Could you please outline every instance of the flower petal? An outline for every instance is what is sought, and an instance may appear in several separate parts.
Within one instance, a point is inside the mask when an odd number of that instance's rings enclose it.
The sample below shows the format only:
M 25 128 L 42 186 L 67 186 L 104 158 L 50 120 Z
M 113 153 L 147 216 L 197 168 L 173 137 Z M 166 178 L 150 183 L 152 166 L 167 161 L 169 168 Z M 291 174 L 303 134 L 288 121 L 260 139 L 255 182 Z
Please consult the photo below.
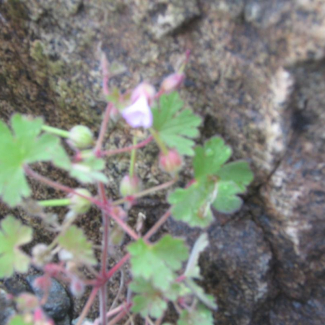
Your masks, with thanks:
M 130 126 L 135 128 L 139 127 L 150 128 L 152 125 L 153 120 L 152 113 L 150 108 L 146 97 L 145 96 L 141 96 L 130 106 L 124 109 L 121 113 L 123 117 Z

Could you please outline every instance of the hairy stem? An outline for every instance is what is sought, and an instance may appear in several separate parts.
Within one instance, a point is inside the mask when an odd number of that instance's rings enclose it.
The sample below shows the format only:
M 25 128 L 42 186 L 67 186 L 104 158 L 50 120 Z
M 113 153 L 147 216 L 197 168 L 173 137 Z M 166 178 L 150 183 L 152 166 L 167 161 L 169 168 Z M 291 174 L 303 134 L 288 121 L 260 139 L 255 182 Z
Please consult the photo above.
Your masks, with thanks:
M 148 189 L 132 195 L 133 198 L 137 198 L 142 197 L 146 195 L 151 194 L 153 193 L 169 187 L 173 185 L 176 181 L 175 179 L 172 180 L 154 187 Z M 112 202 L 112 205 L 116 206 L 124 203 L 127 201 L 127 197 Z
M 132 150 L 141 148 L 145 146 L 153 140 L 153 137 L 151 136 L 141 142 L 138 143 L 138 144 L 123 148 L 116 149 L 107 151 L 102 151 L 100 155 L 103 157 L 104 156 L 110 156 L 118 154 L 132 151 Z
M 130 237 L 136 240 L 139 238 L 135 231 L 116 215 L 112 214 L 112 210 L 109 205 L 109 201 L 106 205 L 100 201 L 93 198 L 78 193 L 78 192 L 71 188 L 58 183 L 51 180 L 47 178 L 42 176 L 35 172 L 26 165 L 25 164 L 24 169 L 26 174 L 43 183 L 49 186 L 63 191 L 67 193 L 74 194 L 86 199 L 91 202 L 97 206 L 101 209 L 111 214 L 111 216 Z
M 38 204 L 43 207 L 51 207 L 64 206 L 68 206 L 71 202 L 71 200 L 69 199 L 52 199 L 50 200 L 45 200 L 37 201 Z
M 102 209 L 102 216 L 103 230 L 102 243 L 101 266 L 101 275 L 105 275 L 107 267 L 108 248 L 109 242 L 109 213 Z M 94 151 L 96 155 L 100 155 L 108 124 L 110 118 L 110 114 L 113 104 L 109 102 L 106 107 L 104 117 L 102 121 L 100 130 L 98 138 L 95 146 Z M 107 307 L 106 281 L 100 288 L 99 301 L 100 299 L 100 311 L 101 325 L 106 325 L 107 321 L 106 317 Z M 101 202 L 103 202 L 104 206 L 108 206 L 108 200 L 105 191 L 104 183 L 98 182 L 98 191 Z M 102 61 L 104 63 L 102 67 L 104 76 L 103 81 L 103 88 L 104 94 L 108 92 L 107 86 L 108 78 L 108 73 L 107 66 L 105 66 L 106 60 Z
M 160 138 L 159 135 L 154 129 L 150 128 L 150 131 L 155 141 L 163 154 L 166 155 L 168 154 L 168 150 L 166 146 Z
M 155 234 L 158 229 L 160 228 L 163 223 L 165 223 L 171 214 L 170 210 L 168 210 L 156 223 L 147 233 L 142 239 L 149 240 L 151 236 Z M 106 273 L 106 279 L 109 280 L 130 258 L 130 254 L 126 254 L 115 266 Z
M 135 240 L 138 240 L 139 238 L 139 237 L 135 231 L 125 222 L 117 215 L 116 216 L 112 210 L 110 212 L 110 217 L 126 232 L 129 236 Z
M 87 315 L 95 299 L 98 292 L 99 288 L 93 288 L 91 293 L 89 297 L 85 306 L 84 307 L 76 325 L 80 325 L 82 324 L 84 319 Z
M 64 138 L 69 138 L 69 131 L 64 130 L 57 128 L 45 125 L 43 125 L 42 128 L 42 130 L 48 133 L 54 134 Z
M 124 310 L 126 310 L 130 309 L 130 308 L 132 304 L 126 304 L 121 305 L 115 308 L 108 312 L 107 311 L 106 317 L 109 318 Z M 99 325 L 100 323 L 100 321 L 98 317 L 94 322 L 93 325 Z
M 73 189 L 69 187 L 56 182 L 49 179 L 39 174 L 32 170 L 29 166 L 25 165 L 24 166 L 24 170 L 26 174 L 27 175 L 37 180 L 38 181 L 47 185 L 50 187 L 63 191 L 69 194 L 73 194 L 81 197 L 87 200 L 100 207 L 103 207 L 103 203 L 91 197 L 89 197 L 79 193 Z
M 101 266 L 101 274 L 104 276 L 106 272 L 107 266 L 108 249 L 109 241 L 109 215 L 106 211 L 102 210 L 103 233 L 102 245 Z M 106 282 L 100 289 L 100 307 L 101 325 L 107 325 L 106 316 L 107 301 L 106 288 Z M 105 192 L 104 183 L 98 183 L 98 188 L 99 196 L 102 202 L 106 205 L 108 204 L 108 200 Z
M 135 163 L 136 159 L 136 150 L 137 149 L 133 148 L 131 154 L 130 163 L 129 174 L 130 178 L 132 178 L 134 174 Z M 137 140 L 135 136 L 133 138 L 133 147 L 135 147 L 137 143 Z
M 171 211 L 169 209 L 152 227 L 146 234 L 143 238 L 148 240 L 151 236 L 155 234 L 160 227 L 165 223 L 170 216 L 171 215 Z
M 98 138 L 95 146 L 94 151 L 97 156 L 99 156 L 101 155 L 100 151 L 101 152 L 102 145 L 105 137 L 105 134 L 107 130 L 108 123 L 110 118 L 110 112 L 113 106 L 113 104 L 112 103 L 108 103 L 106 107 L 105 113 L 102 122 Z
M 128 314 L 128 310 L 126 309 L 123 310 L 119 313 L 121 314 L 119 314 L 112 320 L 107 324 L 109 325 L 114 325 L 118 323 L 116 322 L 118 322 Z
M 119 262 L 106 273 L 106 279 L 108 280 L 129 260 L 130 256 L 130 254 L 126 254 Z

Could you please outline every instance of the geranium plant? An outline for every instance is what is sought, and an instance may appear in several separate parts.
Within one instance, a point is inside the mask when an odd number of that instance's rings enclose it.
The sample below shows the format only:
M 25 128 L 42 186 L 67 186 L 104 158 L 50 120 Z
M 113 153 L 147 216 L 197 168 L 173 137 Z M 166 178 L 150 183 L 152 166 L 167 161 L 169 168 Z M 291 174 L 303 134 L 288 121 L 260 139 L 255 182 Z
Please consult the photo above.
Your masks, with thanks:
M 131 94 L 122 94 L 115 88 L 109 91 L 108 83 L 109 69 L 105 56 L 102 61 L 103 79 L 103 92 L 107 102 L 97 141 L 87 126 L 78 125 L 67 131 L 46 125 L 42 118 L 32 118 L 17 114 L 13 115 L 9 126 L 0 121 L 0 194 L 3 201 L 11 207 L 21 206 L 40 218 L 55 234 L 53 241 L 48 245 L 37 243 L 28 255 L 20 247 L 32 241 L 32 229 L 12 216 L 8 216 L 0 222 L 0 277 L 9 277 L 15 272 L 27 272 L 30 265 L 42 270 L 44 274 L 37 283 L 44 291 L 50 285 L 52 276 L 69 283 L 72 294 L 80 296 L 87 285 L 93 288 L 77 324 L 81 325 L 97 295 L 100 300 L 99 318 L 94 324 L 116 324 L 120 321 L 131 319 L 138 313 L 144 318 L 146 324 L 162 324 L 169 301 L 180 316 L 177 325 L 190 324 L 213 325 L 212 310 L 218 308 L 213 297 L 205 293 L 195 280 L 201 278 L 198 262 L 199 254 L 209 245 L 207 236 L 203 231 L 190 252 L 183 239 L 165 235 L 155 242 L 151 242 L 151 238 L 168 218 L 172 217 L 193 227 L 207 228 L 213 221 L 212 207 L 223 213 L 232 213 L 239 209 L 242 203 L 240 196 L 254 178 L 247 162 L 241 161 L 227 163 L 233 153 L 220 137 L 214 137 L 201 146 L 196 146 L 194 141 L 199 135 L 200 117 L 187 108 L 176 91 L 184 79 L 184 69 L 188 59 L 187 55 L 178 71 L 164 79 L 158 92 L 149 82 L 138 85 Z M 136 199 L 170 187 L 167 199 L 170 207 L 149 231 L 141 237 L 142 219 L 134 230 L 127 222 L 129 210 L 138 203 Z M 170 174 L 170 181 L 148 189 L 135 171 L 136 153 L 153 140 L 161 150 L 158 158 L 161 171 Z M 148 134 L 147 139 L 128 147 L 106 151 L 104 141 L 110 119 L 119 116 L 132 128 L 144 128 Z M 108 181 L 105 170 L 105 159 L 126 152 L 130 152 L 130 171 L 122 179 L 120 186 L 121 199 L 114 201 L 106 195 L 105 185 Z M 102 245 L 100 262 L 95 257 L 92 243 L 74 223 L 81 214 L 86 214 L 92 205 L 102 212 Z M 30 324 L 41 320 L 43 325 L 52 323 L 42 309 L 43 302 L 28 294 L 24 294 L 17 298 L 20 313 L 11 319 L 10 324 Z M 128 282 L 128 294 L 122 304 L 111 310 L 107 310 L 107 284 L 113 276 L 129 260 L 132 278 Z M 78 188 L 71 188 L 41 175 L 35 171 L 34 163 L 48 162 L 67 172 L 81 184 Z M 33 194 L 26 178 L 30 178 L 63 192 L 63 197 L 40 201 L 32 201 Z M 124 234 L 133 241 L 125 248 L 125 255 L 110 269 L 107 263 L 110 245 L 121 245 Z M 179 173 L 185 165 L 184 156 L 192 158 L 193 168 L 193 178 L 185 188 L 176 188 Z M 46 208 L 66 205 L 70 209 L 63 222 L 59 222 Z M 95 197 L 84 187 L 88 184 L 97 184 L 98 193 Z M 75 153 L 70 158 L 62 144 L 64 139 Z M 80 271 L 81 267 L 88 269 L 94 277 L 86 279 Z M 52 261 L 58 256 L 58 264 Z

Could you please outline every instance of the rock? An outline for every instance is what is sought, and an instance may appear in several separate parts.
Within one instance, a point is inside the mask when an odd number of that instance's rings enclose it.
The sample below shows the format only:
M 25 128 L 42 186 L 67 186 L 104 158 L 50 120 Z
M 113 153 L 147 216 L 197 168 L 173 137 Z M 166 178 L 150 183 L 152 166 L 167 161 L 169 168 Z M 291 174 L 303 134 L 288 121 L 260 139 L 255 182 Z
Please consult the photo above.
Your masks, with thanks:
M 216 10 L 222 14 L 226 14 L 227 15 L 231 18 L 237 18 L 241 16 L 244 10 L 245 2 L 244 0 L 222 0 L 220 1 L 216 1 L 212 3 L 211 4 L 212 10 Z
M 200 262 L 201 272 L 203 279 L 203 285 L 209 293 L 217 297 L 218 311 L 215 316 L 219 324 L 252 324 L 254 317 L 255 310 L 261 307 L 273 295 L 272 282 L 272 253 L 269 244 L 265 240 L 262 230 L 251 220 L 244 219 L 229 222 L 222 226 L 216 223 L 212 226 L 208 228 L 209 242 L 208 248 L 201 255 Z M 171 221 L 169 224 L 169 228 L 173 235 L 186 237 L 192 245 L 199 231 L 189 229 L 181 224 Z
M 280 283 L 282 291 L 289 297 L 303 301 L 308 301 L 312 288 L 311 283 L 319 281 L 325 269 L 325 261 L 322 256 L 325 248 L 324 243 L 325 226 L 323 216 L 323 212 L 325 208 L 325 193 L 322 185 L 325 180 L 325 171 L 324 167 L 325 155 L 324 149 L 325 139 L 323 128 L 325 117 L 323 109 L 325 102 L 325 97 L 321 89 L 325 86 L 323 75 L 325 71 L 323 65 L 311 64 L 303 68 L 299 67 L 292 71 L 299 91 L 293 94 L 292 104 L 295 109 L 292 115 L 292 137 L 285 155 L 272 175 L 268 183 L 263 189 L 262 193 L 265 205 L 269 208 L 260 219 L 261 225 L 267 233 L 277 259 L 281 263 L 277 263 L 277 278 Z M 313 94 L 317 94 L 317 100 Z M 308 105 L 306 101 L 308 97 Z
M 7 292 L 2 289 L 0 289 L 0 325 L 7 325 L 7 323 L 11 317 L 15 314 L 15 311 L 12 303 L 7 297 Z
M 43 307 L 45 312 L 47 313 L 49 317 L 53 318 L 55 321 L 59 321 L 67 319 L 66 315 L 67 316 L 70 311 L 71 306 L 71 302 L 69 297 L 63 286 L 56 280 L 52 278 L 52 284 L 50 289 L 48 298 L 46 303 Z M 41 290 L 34 285 L 34 280 L 41 276 L 39 275 L 30 275 L 26 278 L 34 292 L 37 297 L 42 298 L 43 294 L 42 290 Z
M 199 16 L 200 12 L 197 2 L 197 0 L 153 0 L 139 3 L 137 9 L 137 13 L 134 18 L 137 24 L 143 26 L 157 39 L 159 39 L 169 34 L 170 34 L 195 18 Z
M 257 26 L 265 28 L 278 23 L 287 12 L 290 11 L 292 5 L 290 0 L 282 0 L 270 1 L 264 0 L 260 1 L 254 0 L 248 0 L 245 5 L 244 13 L 246 21 L 254 24 Z
M 58 320 L 55 321 L 55 325 L 71 325 L 71 322 L 70 317 L 71 316 L 67 315 L 63 318 L 64 319 Z
M 15 296 L 19 295 L 20 293 L 27 292 L 32 292 L 31 288 L 30 288 L 29 284 L 23 276 L 16 274 L 13 275 L 13 276 L 4 280 L 4 285 L 8 291 L 10 293 Z
M 117 5 L 112 7 L 113 1 L 69 1 L 59 7 L 52 2 L 27 0 L 22 3 L 15 1 L 0 1 L 0 61 L 0 117 L 6 122 L 13 112 L 44 116 L 47 123 L 66 129 L 80 123 L 90 126 L 95 132 L 105 104 L 101 95 L 101 79 L 98 48 L 105 53 L 110 63 L 117 61 L 127 68 L 125 73 L 111 79 L 109 86 L 117 85 L 124 90 L 131 90 L 143 80 L 153 82 L 157 88 L 164 76 L 172 73 L 180 54 L 191 49 L 191 58 L 186 70 L 187 81 L 181 91 L 181 97 L 204 121 L 200 143 L 219 133 L 233 149 L 233 158 L 248 159 L 254 171 L 255 181 L 245 195 L 243 211 L 234 215 L 216 215 L 216 222 L 209 230 L 211 249 L 204 253 L 200 261 L 205 278 L 203 284 L 218 300 L 219 310 L 214 316 L 218 324 L 325 324 L 323 294 L 316 289 L 322 286 L 325 268 L 324 221 L 324 156 L 325 20 L 325 4 L 323 0 L 221 0 L 217 1 L 203 0 L 116 1 Z M 156 165 L 157 147 L 152 143 L 148 150 L 139 152 L 138 170 L 146 185 L 156 185 L 165 180 Z M 165 193 L 142 199 L 136 210 L 154 218 L 147 218 L 147 227 L 168 208 L 165 204 Z M 118 196 L 118 181 L 129 166 L 129 158 L 121 156 L 108 162 L 110 183 L 108 191 L 114 198 Z M 94 243 L 99 244 L 100 213 L 93 209 L 89 215 L 80 217 L 79 224 Z M 118 125 L 111 129 L 105 143 L 109 149 L 132 144 L 132 137 L 126 129 Z M 20 217 L 33 226 L 38 242 L 51 243 L 51 232 L 47 235 L 38 221 L 21 213 Z M 186 235 L 191 245 L 200 232 L 197 228 L 191 232 L 182 224 L 172 226 L 167 227 L 173 234 Z M 32 183 L 37 199 L 55 198 L 57 194 Z M 64 184 L 68 181 L 65 176 L 43 166 L 41 171 Z M 113 301 L 120 283 L 113 278 L 108 296 L 108 305 Z M 74 317 L 78 317 L 87 297 L 74 301 Z M 89 315 L 93 319 L 99 314 L 96 303 Z M 192 170 L 189 166 L 184 175 L 190 180 Z M 1 206 L 3 215 L 8 212 L 7 207 Z
M 324 307 L 325 303 L 324 296 L 324 287 L 322 288 L 317 288 L 315 294 L 311 297 L 305 302 L 291 300 L 284 296 L 278 298 L 275 305 L 270 314 L 270 325 L 306 325 L 304 324 L 313 325 L 323 325 L 325 317 L 325 311 Z

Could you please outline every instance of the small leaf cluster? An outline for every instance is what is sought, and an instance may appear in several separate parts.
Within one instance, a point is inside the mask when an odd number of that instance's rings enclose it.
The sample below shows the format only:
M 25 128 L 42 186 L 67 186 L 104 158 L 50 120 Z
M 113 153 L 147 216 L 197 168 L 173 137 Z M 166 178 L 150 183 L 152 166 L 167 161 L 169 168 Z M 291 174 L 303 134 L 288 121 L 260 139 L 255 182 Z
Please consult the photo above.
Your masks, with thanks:
M 183 240 L 166 235 L 154 244 L 148 244 L 142 238 L 127 247 L 131 255 L 131 268 L 133 277 L 133 281 L 130 285 L 130 289 L 136 294 L 133 300 L 132 312 L 140 313 L 143 317 L 161 318 L 168 306 L 168 301 L 176 303 L 178 299 L 189 296 L 193 296 L 197 303 L 193 303 L 192 307 L 183 311 L 177 324 L 179 325 L 184 324 L 190 319 L 194 321 L 200 320 L 207 325 L 212 325 L 213 321 L 212 312 L 207 308 L 216 309 L 217 307 L 212 296 L 205 294 L 203 290 L 194 282 L 194 278 L 200 278 L 199 272 L 198 259 L 200 253 L 205 249 L 208 244 L 207 235 L 203 234 L 198 239 L 194 246 L 183 277 L 182 281 L 178 281 L 179 277 L 177 272 L 181 271 L 182 263 L 189 258 L 188 250 Z
M 173 218 L 186 223 L 190 226 L 205 228 L 213 222 L 212 207 L 223 213 L 232 213 L 238 210 L 242 204 L 241 194 L 245 192 L 254 177 L 246 161 L 229 162 L 233 150 L 219 137 L 215 137 L 196 147 L 194 141 L 199 135 L 199 129 L 202 119 L 185 106 L 176 91 L 160 96 L 159 101 L 151 108 L 153 123 L 150 130 L 163 155 L 165 170 L 171 174 L 176 182 L 178 169 L 183 166 L 183 156 L 193 157 L 193 168 L 194 180 L 185 188 L 176 188 L 168 197 Z M 132 281 L 129 288 L 133 291 L 132 311 L 146 318 L 162 318 L 167 308 L 171 302 L 179 312 L 178 325 L 192 324 L 213 325 L 212 310 L 216 310 L 217 306 L 212 296 L 206 294 L 196 281 L 201 278 L 198 262 L 199 256 L 209 244 L 207 234 L 202 234 L 197 240 L 190 254 L 183 239 L 175 238 L 167 234 L 154 243 L 141 238 L 128 245 L 127 249 L 130 255 Z M 61 137 L 74 137 L 66 140 L 68 144 L 80 144 L 72 148 L 76 153 L 72 160 L 67 154 L 59 137 L 51 133 L 53 128 L 45 126 L 43 120 L 39 118 L 32 119 L 16 113 L 10 120 L 11 128 L 0 121 L 0 195 L 5 203 L 12 207 L 22 204 L 23 200 L 31 196 L 31 190 L 26 177 L 31 165 L 40 162 L 50 162 L 83 184 L 93 183 L 99 185 L 107 184 L 108 178 L 104 173 L 105 161 L 99 153 L 88 147 L 94 144 L 92 133 L 85 127 L 75 127 L 68 132 L 61 130 Z M 32 230 L 10 215 L 2 220 L 0 226 L 0 278 L 10 276 L 15 272 L 26 272 L 30 264 L 45 266 L 57 252 L 61 262 L 73 261 L 73 265 L 88 267 L 92 270 L 97 263 L 92 246 L 81 229 L 72 224 L 79 213 L 85 213 L 97 198 L 93 198 L 87 189 L 72 189 L 67 199 L 56 200 L 57 206 L 69 205 L 70 209 L 61 225 L 57 222 L 51 225 L 58 233 L 51 245 L 39 244 L 30 257 L 22 251 L 21 246 L 32 242 Z M 130 227 L 126 223 L 129 205 L 116 206 L 114 211 L 118 216 L 117 222 L 124 223 L 124 230 Z M 120 111 L 124 106 L 117 88 L 106 98 Z M 112 201 L 104 200 L 97 205 L 106 216 L 110 210 L 104 210 L 103 205 L 107 208 Z M 20 316 L 12 318 L 12 324 L 25 324 Z M 121 201 L 126 204 L 130 196 L 141 191 L 139 186 L 132 195 L 127 194 Z M 135 154 L 131 154 L 131 163 L 134 167 Z M 44 260 L 44 254 L 48 254 L 49 258 Z M 75 280 L 80 275 L 73 274 Z M 55 264 L 50 264 L 49 270 Z
M 134 299 L 133 311 L 138 312 L 144 317 L 148 315 L 158 318 L 162 316 L 167 307 L 167 303 L 164 299 L 173 300 L 177 299 L 179 286 L 175 281 L 177 277 L 176 272 L 181 268 L 182 264 L 188 257 L 188 250 L 181 239 L 172 238 L 170 235 L 166 235 L 156 243 L 150 245 L 145 243 L 142 238 L 127 247 L 131 255 L 131 265 L 134 282 L 131 286 L 132 290 L 137 293 Z
M 39 162 L 51 161 L 55 166 L 69 171 L 71 176 L 83 183 L 92 183 L 99 181 L 107 183 L 107 177 L 101 171 L 105 166 L 104 161 L 93 156 L 87 157 L 80 162 L 72 164 L 62 145 L 60 140 L 57 136 L 47 133 L 42 133 L 42 128 L 44 124 L 43 120 L 39 118 L 32 119 L 26 116 L 16 114 L 11 117 L 11 124 L 12 132 L 3 121 L 0 121 L 0 195 L 5 203 L 12 207 L 16 206 L 21 203 L 23 198 L 29 197 L 31 193 L 30 187 L 26 179 L 24 172 L 24 166 Z
M 44 134 L 40 135 L 43 123 L 42 118 L 30 119 L 22 115 L 16 114 L 11 118 L 12 133 L 5 123 L 0 120 L 0 194 L 4 202 L 13 207 L 20 203 L 23 197 L 28 197 L 31 193 L 31 191 L 24 174 L 24 165 L 45 161 L 51 161 L 57 166 L 63 168 L 68 169 L 70 165 L 70 161 L 60 143 L 60 139 L 50 134 Z
M 184 104 L 176 91 L 167 95 L 162 95 L 158 105 L 152 108 L 153 120 L 153 128 L 158 134 L 160 139 L 170 148 L 175 148 L 182 155 L 193 156 L 194 153 L 193 148 L 194 143 L 193 139 L 199 135 L 198 127 L 201 123 L 201 118 L 196 115 L 189 109 L 183 109 Z
M 213 220 L 211 206 L 223 213 L 232 213 L 238 210 L 242 204 L 242 199 L 237 195 L 244 193 L 247 187 L 254 178 L 247 161 L 237 161 L 225 164 L 231 156 L 232 152 L 230 147 L 225 144 L 222 138 L 218 137 L 214 137 L 206 142 L 203 146 L 196 146 L 193 161 L 194 173 L 195 181 L 188 187 L 184 189 L 179 188 L 169 195 L 168 200 L 172 207 L 172 212 L 175 219 L 188 223 L 191 226 L 205 227 L 211 224 Z

